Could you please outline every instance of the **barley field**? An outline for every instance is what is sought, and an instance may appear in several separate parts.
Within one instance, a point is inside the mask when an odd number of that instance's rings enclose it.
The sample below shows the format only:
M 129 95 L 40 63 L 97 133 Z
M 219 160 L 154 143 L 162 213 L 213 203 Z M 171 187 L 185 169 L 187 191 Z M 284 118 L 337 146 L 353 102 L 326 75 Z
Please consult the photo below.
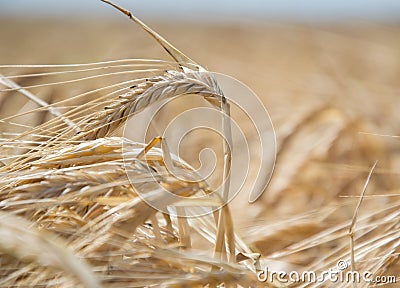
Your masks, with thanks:
M 185 54 L 208 70 L 232 76 L 251 88 L 268 110 L 276 135 L 276 161 L 271 181 L 262 196 L 255 203 L 249 204 L 247 186 L 254 181 L 257 151 L 250 160 L 247 184 L 227 206 L 205 216 L 190 218 L 169 216 L 154 209 L 138 195 L 138 189 L 150 203 L 182 211 L 188 207 L 219 206 L 221 200 L 213 194 L 213 184 L 222 181 L 224 152 L 218 136 L 203 131 L 190 136 L 180 147 L 179 155 L 185 162 L 165 158 L 158 136 L 173 117 L 191 108 L 204 105 L 204 99 L 183 98 L 160 110 L 143 144 L 123 138 L 134 133 L 143 123 L 135 117 L 129 126 L 132 131 L 122 131 L 128 114 L 140 113 L 142 104 L 129 100 L 159 82 L 132 80 L 160 76 L 169 88 L 179 82 L 175 76 L 165 76 L 165 69 L 178 70 L 178 66 L 157 42 L 139 27 L 132 24 L 121 14 L 121 21 L 79 20 L 60 19 L 56 20 L 0 19 L 0 90 L 1 183 L 0 188 L 0 287 L 332 287 L 397 287 L 399 281 L 400 225 L 400 125 L 400 27 L 395 25 L 371 24 L 316 25 L 271 23 L 227 24 L 152 22 L 146 23 Z M 342 273 L 347 271 L 370 272 L 371 284 L 362 278 L 359 283 L 297 280 L 278 276 L 274 271 L 314 271 L 318 273 L 338 268 L 339 263 L 344 265 Z M 170 162 L 183 175 L 197 179 L 193 167 L 199 167 L 199 152 L 206 147 L 215 149 L 217 164 L 210 181 L 184 181 L 171 175 L 167 167 Z M 179 202 L 159 194 L 158 183 L 173 193 L 189 198 L 202 193 L 209 198 Z M 7 79 L 23 87 L 50 105 L 42 107 L 3 81 Z M 107 62 L 96 66 L 61 67 L 7 66 L 14 65 L 93 63 Z M 267 268 L 269 277 L 264 283 L 256 277 Z M 250 132 L 248 120 L 238 117 L 236 121 Z M 246 134 L 250 147 L 256 145 L 253 134 Z M 204 98 L 219 108 L 219 100 Z M 125 96 L 121 97 L 131 85 L 136 86 Z M 160 59 L 152 61 L 125 59 Z

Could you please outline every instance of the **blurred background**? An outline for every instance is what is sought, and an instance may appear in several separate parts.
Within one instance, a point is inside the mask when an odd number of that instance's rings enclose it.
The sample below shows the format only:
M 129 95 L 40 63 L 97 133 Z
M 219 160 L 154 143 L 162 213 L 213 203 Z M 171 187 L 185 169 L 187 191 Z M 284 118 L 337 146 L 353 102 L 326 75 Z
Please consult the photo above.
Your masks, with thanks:
M 272 20 L 289 22 L 298 21 L 304 22 L 357 21 L 363 20 L 370 21 L 396 22 L 399 20 L 400 2 L 393 0 L 359 0 L 347 1 L 343 0 L 331 1 L 306 0 L 301 2 L 289 0 L 261 0 L 235 1 L 221 0 L 216 2 L 211 0 L 183 2 L 178 0 L 163 1 L 163 0 L 144 1 L 120 0 L 117 4 L 132 8 L 137 15 L 172 21 L 190 21 L 205 22 L 209 21 L 218 22 L 267 21 Z M 87 18 L 114 17 L 95 0 L 86 1 L 73 0 L 65 1 L 39 0 L 34 2 L 26 0 L 17 0 L 11 1 L 1 0 L 1 15 L 7 15 L 37 17 Z
M 371 194 L 399 194 L 400 153 L 398 138 L 392 136 L 400 135 L 399 117 L 400 97 L 400 1 L 388 0 L 321 1 L 317 0 L 293 1 L 289 0 L 205 1 L 143 1 L 115 0 L 115 2 L 128 9 L 190 57 L 210 70 L 233 76 L 247 85 L 260 97 L 269 112 L 277 134 L 278 154 L 274 176 L 263 198 L 254 205 L 247 205 L 247 192 L 239 195 L 233 204 L 233 215 L 239 233 L 266 255 L 283 248 L 332 225 L 351 218 L 356 199 L 341 197 L 359 195 L 369 170 L 375 159 L 380 161 L 370 189 Z M 169 59 L 165 52 L 144 32 L 118 12 L 100 1 L 0 0 L 0 64 L 19 64 L 84 63 L 129 58 Z M 379 197 L 365 203 L 364 211 L 390 202 L 392 198 Z M 57 87 L 50 93 L 66 97 L 77 94 L 80 88 L 72 91 Z M 189 162 L 197 160 L 197 153 L 183 151 L 183 155 Z M 330 214 L 322 207 L 335 209 L 336 213 Z M 202 138 L 203 144 L 209 144 L 208 138 Z M 4 111 L 6 101 L 0 101 Z

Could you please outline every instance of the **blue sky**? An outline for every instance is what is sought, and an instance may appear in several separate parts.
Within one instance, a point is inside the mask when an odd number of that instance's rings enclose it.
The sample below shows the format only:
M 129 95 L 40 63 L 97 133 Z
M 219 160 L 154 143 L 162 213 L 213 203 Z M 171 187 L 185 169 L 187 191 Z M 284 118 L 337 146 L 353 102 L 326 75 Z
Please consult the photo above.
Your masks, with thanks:
M 294 21 L 393 21 L 400 22 L 400 0 L 339 0 L 333 1 L 323 0 L 194 0 L 114 0 L 114 2 L 135 12 L 136 15 L 156 18 L 203 21 L 246 21 L 250 20 L 281 21 L 289 20 Z M 0 17 L 7 15 L 13 17 L 60 17 L 64 18 L 87 17 L 113 17 L 120 16 L 98 0 L 0 0 Z

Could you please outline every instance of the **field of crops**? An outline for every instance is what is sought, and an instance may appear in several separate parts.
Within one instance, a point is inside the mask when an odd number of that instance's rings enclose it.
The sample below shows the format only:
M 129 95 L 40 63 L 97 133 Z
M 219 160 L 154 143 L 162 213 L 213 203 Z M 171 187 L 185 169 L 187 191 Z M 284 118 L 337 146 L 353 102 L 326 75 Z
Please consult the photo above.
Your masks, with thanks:
M 266 287 L 257 278 L 257 272 L 268 267 L 268 271 L 326 271 L 345 261 L 347 271 L 371 272 L 372 278 L 395 275 L 399 283 L 400 223 L 400 125 L 400 26 L 369 24 L 324 25 L 318 26 L 269 23 L 240 25 L 169 23 L 146 23 L 176 47 L 208 70 L 232 76 L 251 88 L 269 112 L 276 134 L 276 164 L 269 186 L 255 203 L 248 204 L 248 190 L 255 178 L 259 152 L 247 119 L 235 119 L 246 131 L 247 141 L 255 153 L 249 161 L 249 179 L 227 208 L 199 219 L 171 218 L 159 213 L 138 198 L 137 190 L 143 189 L 153 201 L 165 206 L 172 205 L 170 200 L 151 194 L 156 191 L 150 171 L 156 171 L 164 188 L 187 197 L 202 191 L 207 195 L 222 180 L 224 152 L 218 136 L 202 131 L 189 136 L 180 148 L 180 155 L 189 165 L 178 167 L 185 176 L 199 165 L 199 152 L 206 147 L 213 147 L 218 163 L 209 183 L 181 181 L 169 175 L 168 162 L 157 143 L 149 144 L 175 115 L 204 104 L 204 99 L 181 99 L 163 108 L 152 124 L 152 131 L 142 144 L 123 141 L 143 122 L 135 117 L 129 126 L 133 131 L 122 132 L 120 114 L 102 113 L 126 105 L 117 95 L 94 90 L 117 83 L 114 90 L 128 88 L 130 79 L 154 77 L 168 69 L 178 69 L 169 56 L 155 40 L 121 15 L 121 22 L 54 20 L 30 20 L 0 19 L 0 73 L 48 103 L 66 117 L 52 115 L 51 109 L 39 106 L 11 87 L 0 83 L 1 156 L 0 215 L 0 286 L 29 285 L 67 287 L 77 285 L 96 287 L 101 282 L 104 287 L 138 287 L 156 285 L 179 287 L 247 285 Z M 59 74 L 39 74 L 60 71 L 50 67 L 7 67 L 16 64 L 59 64 L 90 63 L 112 61 L 98 66 L 64 67 Z M 119 59 L 161 59 L 153 62 L 112 62 Z M 218 205 L 215 198 L 186 205 Z M 332 287 L 332 282 L 310 283 L 308 287 Z M 138 95 L 152 84 L 135 83 Z M 127 154 L 134 163 L 128 170 L 122 163 Z M 275 279 L 267 285 L 282 287 L 282 279 Z M 349 283 L 338 281 L 333 287 L 349 287 Z M 305 285 L 306 281 L 290 281 L 294 287 Z M 103 77 L 111 65 L 121 65 Z M 147 70 L 133 75 L 125 72 L 133 70 Z M 135 186 L 125 178 L 131 178 L 141 183 Z M 366 287 L 366 281 L 362 279 L 357 287 Z M 114 129 L 109 121 L 119 124 Z M 142 162 L 150 169 L 143 171 Z M 395 283 L 383 287 L 397 287 Z M 11 77 L 30 74 L 34 76 Z

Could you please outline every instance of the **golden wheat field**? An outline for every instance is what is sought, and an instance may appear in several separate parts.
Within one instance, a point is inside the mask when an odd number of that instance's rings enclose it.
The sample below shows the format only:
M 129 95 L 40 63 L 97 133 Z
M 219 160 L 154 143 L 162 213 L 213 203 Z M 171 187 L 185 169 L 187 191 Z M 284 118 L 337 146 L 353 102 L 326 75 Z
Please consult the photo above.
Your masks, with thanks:
M 171 207 L 180 213 L 190 208 L 218 207 L 222 200 L 213 193 L 213 182 L 222 182 L 224 153 L 219 136 L 204 132 L 191 134 L 178 151 L 186 163 L 167 157 L 158 138 L 152 141 L 175 115 L 208 102 L 217 107 L 223 102 L 204 87 L 190 89 L 183 81 L 207 81 L 193 72 L 179 72 L 179 66 L 152 37 L 121 14 L 121 21 L 79 20 L 34 20 L 0 19 L 0 139 L 0 219 L 0 287 L 398 287 L 400 280 L 400 137 L 400 26 L 372 24 L 319 25 L 256 23 L 239 25 L 148 22 L 149 26 L 186 55 L 208 70 L 232 76 L 250 87 L 261 100 L 269 113 L 276 133 L 276 165 L 270 182 L 264 193 L 255 203 L 249 204 L 247 187 L 254 179 L 257 159 L 251 159 L 247 185 L 227 206 L 205 216 L 190 218 L 169 216 L 149 206 L 143 198 L 163 208 Z M 153 103 L 142 101 L 147 92 L 161 84 L 167 87 L 159 93 L 164 97 L 168 88 L 182 85 L 191 94 L 208 95 L 194 99 L 184 98 L 163 108 L 154 121 L 152 133 L 140 144 L 125 138 L 145 124 L 133 117 L 129 130 L 123 134 L 123 126 L 129 117 Z M 214 148 L 218 164 L 210 181 L 196 181 L 199 152 L 206 147 Z M 336 276 L 360 276 L 359 280 L 306 279 L 300 277 L 304 271 L 314 271 L 317 276 L 332 270 Z M 159 193 L 159 185 L 175 194 L 186 198 L 180 202 Z M 18 87 L 22 87 L 48 104 L 40 105 L 27 98 Z M 174 165 L 177 171 L 191 181 L 172 176 L 167 165 Z M 33 66 L 45 64 L 58 65 L 106 62 L 86 66 Z M 247 129 L 251 125 L 239 116 L 236 121 Z M 249 144 L 253 148 L 254 134 L 247 132 Z M 166 69 L 175 70 L 182 74 L 167 74 Z

